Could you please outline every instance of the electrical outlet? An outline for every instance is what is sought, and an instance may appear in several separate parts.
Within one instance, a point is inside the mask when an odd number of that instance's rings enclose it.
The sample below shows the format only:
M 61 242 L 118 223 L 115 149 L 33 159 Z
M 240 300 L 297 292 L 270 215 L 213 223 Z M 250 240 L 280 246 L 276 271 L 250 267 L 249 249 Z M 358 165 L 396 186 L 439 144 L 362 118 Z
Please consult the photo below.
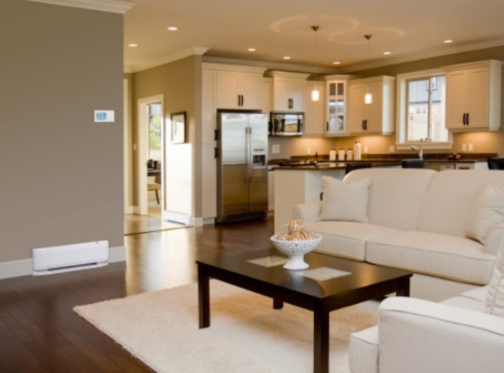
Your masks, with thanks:
M 280 145 L 278 144 L 273 144 L 272 147 L 272 153 L 275 154 L 279 154 L 280 152 Z
M 395 151 L 395 147 L 394 145 L 390 145 L 389 148 L 389 153 L 394 153 Z
M 311 153 L 311 149 L 309 146 L 307 149 L 307 154 L 310 155 Z
M 364 146 L 363 151 L 364 153 L 368 153 L 368 146 Z
M 473 144 L 471 143 L 469 143 L 468 146 L 468 151 L 471 152 L 474 150 Z
M 462 152 L 466 152 L 467 150 L 467 145 L 468 144 L 464 143 L 462 145 Z

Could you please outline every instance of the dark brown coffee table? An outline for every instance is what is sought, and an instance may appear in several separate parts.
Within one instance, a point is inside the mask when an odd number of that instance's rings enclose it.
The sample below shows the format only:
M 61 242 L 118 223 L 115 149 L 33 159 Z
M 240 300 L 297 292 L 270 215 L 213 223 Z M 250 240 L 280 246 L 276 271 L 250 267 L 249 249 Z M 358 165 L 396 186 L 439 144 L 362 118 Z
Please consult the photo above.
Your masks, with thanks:
M 410 272 L 342 259 L 315 253 L 305 254 L 305 260 L 310 266 L 308 270 L 300 271 L 286 271 L 280 263 L 285 257 L 274 249 L 270 249 L 229 256 L 223 256 L 207 259 L 197 260 L 198 270 L 199 314 L 199 328 L 210 327 L 210 278 L 217 279 L 272 298 L 274 309 L 281 309 L 284 302 L 313 311 L 314 315 L 314 373 L 329 373 L 329 312 L 368 300 L 380 298 L 392 293 L 402 296 L 409 296 Z

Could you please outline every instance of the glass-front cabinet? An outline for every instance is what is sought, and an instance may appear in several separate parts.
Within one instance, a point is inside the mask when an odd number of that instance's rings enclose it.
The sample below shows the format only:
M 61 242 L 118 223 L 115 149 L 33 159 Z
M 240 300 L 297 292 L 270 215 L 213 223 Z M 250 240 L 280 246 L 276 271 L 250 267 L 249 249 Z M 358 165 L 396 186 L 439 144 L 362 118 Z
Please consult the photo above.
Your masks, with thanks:
M 350 77 L 349 75 L 332 75 L 326 77 L 326 126 L 325 130 L 326 136 L 343 136 L 348 134 L 347 127 L 347 108 L 348 104 L 347 99 L 347 84 Z

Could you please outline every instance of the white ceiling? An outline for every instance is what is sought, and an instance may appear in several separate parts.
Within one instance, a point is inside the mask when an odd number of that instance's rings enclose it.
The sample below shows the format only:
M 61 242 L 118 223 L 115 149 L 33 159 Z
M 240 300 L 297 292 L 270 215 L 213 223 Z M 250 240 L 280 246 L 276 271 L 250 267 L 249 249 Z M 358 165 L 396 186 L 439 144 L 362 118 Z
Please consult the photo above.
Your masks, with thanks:
M 504 0 L 248 0 L 128 0 L 136 5 L 125 14 L 125 71 L 136 71 L 172 60 L 185 55 L 195 47 L 209 48 L 205 56 L 266 61 L 272 63 L 285 63 L 283 56 L 290 55 L 292 59 L 288 63 L 346 70 L 394 63 L 504 44 Z M 175 25 L 180 29 L 175 32 L 166 31 L 169 25 Z M 311 28 L 314 24 L 321 27 L 316 34 Z M 373 35 L 369 43 L 364 38 L 365 33 Z M 444 39 L 454 39 L 453 44 L 443 44 Z M 258 50 L 253 53 L 247 52 L 247 47 L 254 47 Z M 128 43 L 138 43 L 138 48 L 128 47 Z M 333 61 L 342 61 L 340 66 L 333 65 Z M 384 56 L 383 51 L 390 51 L 392 55 Z

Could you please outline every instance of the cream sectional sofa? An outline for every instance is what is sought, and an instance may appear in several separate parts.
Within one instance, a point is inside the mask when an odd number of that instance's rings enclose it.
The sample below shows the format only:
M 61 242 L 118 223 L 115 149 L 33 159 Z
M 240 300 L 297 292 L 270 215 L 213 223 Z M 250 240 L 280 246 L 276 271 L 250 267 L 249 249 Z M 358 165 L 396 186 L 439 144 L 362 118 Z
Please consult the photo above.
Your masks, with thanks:
M 303 219 L 308 230 L 322 234 L 324 238 L 316 251 L 328 254 L 395 268 L 405 269 L 414 272 L 411 285 L 411 296 L 438 301 L 487 284 L 490 279 L 499 245 L 504 236 L 504 224 L 495 224 L 481 242 L 468 237 L 468 223 L 479 224 L 474 209 L 485 189 L 492 184 L 504 191 L 504 172 L 483 170 L 445 171 L 440 172 L 424 169 L 400 169 L 372 168 L 353 171 L 345 176 L 344 183 L 351 184 L 370 179 L 367 208 L 368 223 L 328 220 L 321 220 L 322 201 L 315 201 L 293 206 L 294 217 Z
M 504 372 L 504 240 L 500 246 L 490 284 L 438 303 L 408 297 L 390 297 L 382 302 L 378 311 L 379 321 L 377 326 L 352 334 L 349 351 L 349 365 L 352 373 L 445 373 Z

